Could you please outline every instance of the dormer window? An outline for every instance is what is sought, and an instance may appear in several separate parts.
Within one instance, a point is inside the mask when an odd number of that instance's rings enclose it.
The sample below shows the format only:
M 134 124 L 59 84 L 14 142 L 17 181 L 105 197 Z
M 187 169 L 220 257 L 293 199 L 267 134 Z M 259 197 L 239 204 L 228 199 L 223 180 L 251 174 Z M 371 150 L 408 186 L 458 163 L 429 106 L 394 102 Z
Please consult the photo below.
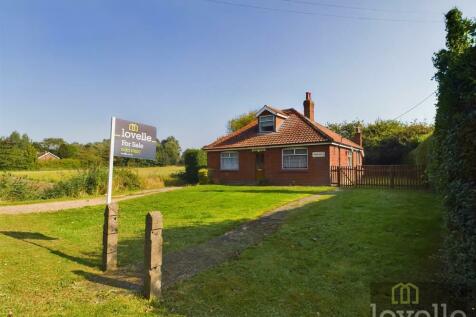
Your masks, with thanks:
M 263 132 L 264 133 L 269 132 L 273 132 L 275 129 L 275 119 L 274 115 L 261 115 L 263 116 L 259 116 L 259 132 Z

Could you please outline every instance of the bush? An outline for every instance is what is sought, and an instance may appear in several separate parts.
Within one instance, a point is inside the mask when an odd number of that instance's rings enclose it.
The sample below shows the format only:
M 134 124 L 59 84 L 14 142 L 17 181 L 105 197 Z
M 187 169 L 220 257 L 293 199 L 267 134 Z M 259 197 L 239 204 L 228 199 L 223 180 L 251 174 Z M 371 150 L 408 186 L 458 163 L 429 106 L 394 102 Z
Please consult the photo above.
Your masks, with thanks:
M 114 190 L 118 191 L 131 190 L 136 190 L 141 188 L 141 182 L 138 173 L 133 171 L 129 169 L 117 169 L 114 173 Z
M 432 146 L 433 138 L 431 135 L 425 139 L 413 150 L 409 153 L 405 161 L 405 163 L 413 165 L 417 165 L 425 167 L 425 168 L 429 166 L 432 152 Z
M 67 196 L 68 197 L 79 197 L 83 195 L 101 195 L 106 193 L 107 189 L 107 170 L 104 168 L 93 167 L 93 168 L 88 169 L 69 179 L 64 181 L 60 181 L 51 188 L 45 191 L 42 196 L 43 199 L 55 198 Z M 138 175 L 130 170 L 126 169 L 118 169 L 114 171 L 114 181 L 113 183 L 115 191 L 134 190 L 141 188 L 140 180 Z
M 430 179 L 443 194 L 445 206 L 447 210 L 446 224 L 448 233 L 445 242 L 446 275 L 451 284 L 470 285 L 476 285 L 476 166 L 475 162 L 476 152 L 476 82 L 474 74 L 476 74 L 476 21 L 462 18 L 462 13 L 457 9 L 452 9 L 446 15 L 446 49 L 440 50 L 434 57 L 434 64 L 437 69 L 435 77 L 438 83 L 438 97 L 434 136 L 432 161 L 430 165 Z
M 199 179 L 198 171 L 202 168 L 206 167 L 207 163 L 206 154 L 203 150 L 199 149 L 187 149 L 183 155 L 183 159 L 185 167 L 185 171 L 184 176 L 185 180 L 189 183 L 194 184 L 198 183 Z
M 54 170 L 55 169 L 76 169 L 82 167 L 81 161 L 77 159 L 74 159 L 69 158 L 65 159 L 55 160 L 37 161 L 37 168 L 46 170 L 50 169 Z
M 40 198 L 42 192 L 46 186 L 44 183 L 31 181 L 25 177 L 20 177 L 5 173 L 0 176 L 0 198 L 4 200 L 17 201 L 27 200 L 31 200 Z
M 210 182 L 209 176 L 208 172 L 208 169 L 204 168 L 203 168 L 199 170 L 198 173 L 199 184 L 203 185 L 211 183 Z

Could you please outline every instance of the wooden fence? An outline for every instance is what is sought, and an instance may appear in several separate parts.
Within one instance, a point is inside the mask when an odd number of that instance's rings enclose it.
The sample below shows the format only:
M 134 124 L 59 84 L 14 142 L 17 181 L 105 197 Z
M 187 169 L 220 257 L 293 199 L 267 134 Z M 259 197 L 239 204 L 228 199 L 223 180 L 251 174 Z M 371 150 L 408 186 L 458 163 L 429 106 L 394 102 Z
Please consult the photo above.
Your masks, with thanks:
M 422 188 L 427 186 L 424 176 L 424 170 L 421 166 L 401 165 L 363 165 L 361 166 L 331 166 L 330 176 L 332 185 L 347 187 L 355 186 L 358 187 L 379 187 L 402 188 Z

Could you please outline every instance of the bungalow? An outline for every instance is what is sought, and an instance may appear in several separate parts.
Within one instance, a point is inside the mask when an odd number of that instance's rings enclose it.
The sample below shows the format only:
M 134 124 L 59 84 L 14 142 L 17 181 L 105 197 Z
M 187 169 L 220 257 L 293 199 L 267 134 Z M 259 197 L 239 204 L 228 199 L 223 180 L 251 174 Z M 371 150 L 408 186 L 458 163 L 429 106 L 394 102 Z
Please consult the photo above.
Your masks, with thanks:
M 303 114 L 293 108 L 280 110 L 266 105 L 258 111 L 254 120 L 247 125 L 236 131 L 222 137 L 203 148 L 207 153 L 209 174 L 213 182 L 217 183 L 240 184 L 250 184 L 263 183 L 281 185 L 330 185 L 330 166 L 353 166 L 362 165 L 364 153 L 362 145 L 362 134 L 359 128 L 351 140 L 347 139 L 318 123 L 314 119 L 314 103 L 311 99 L 311 93 L 307 92 L 303 103 L 304 108 Z

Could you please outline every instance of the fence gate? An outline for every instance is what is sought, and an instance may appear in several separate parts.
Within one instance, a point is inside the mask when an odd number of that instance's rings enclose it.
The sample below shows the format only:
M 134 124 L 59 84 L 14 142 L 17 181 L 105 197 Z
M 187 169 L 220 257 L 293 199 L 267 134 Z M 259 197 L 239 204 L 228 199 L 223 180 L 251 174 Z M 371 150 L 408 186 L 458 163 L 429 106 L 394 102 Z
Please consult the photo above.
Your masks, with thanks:
M 424 168 L 420 166 L 406 165 L 362 165 L 360 166 L 331 166 L 330 174 L 331 184 L 344 187 L 379 187 L 402 188 L 420 188 L 428 186 L 424 177 Z

